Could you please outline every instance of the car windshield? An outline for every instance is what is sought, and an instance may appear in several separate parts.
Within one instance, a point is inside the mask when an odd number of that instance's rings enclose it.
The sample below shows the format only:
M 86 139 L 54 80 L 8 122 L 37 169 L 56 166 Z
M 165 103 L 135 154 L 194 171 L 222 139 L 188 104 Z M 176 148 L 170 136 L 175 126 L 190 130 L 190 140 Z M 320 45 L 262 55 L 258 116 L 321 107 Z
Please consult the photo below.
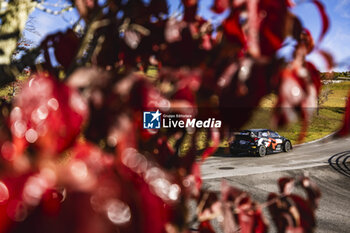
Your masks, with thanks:
M 243 135 L 242 136 L 244 135 L 249 136 L 253 138 L 258 137 L 268 137 L 277 138 L 281 136 L 277 133 L 273 131 L 269 130 L 263 130 L 257 131 L 259 130 L 254 131 L 250 131 L 246 130 L 248 131 L 243 131 L 239 132 L 238 136 L 239 135 Z
M 259 137 L 270 137 L 275 138 L 280 137 L 279 134 L 273 131 L 260 131 L 258 134 Z

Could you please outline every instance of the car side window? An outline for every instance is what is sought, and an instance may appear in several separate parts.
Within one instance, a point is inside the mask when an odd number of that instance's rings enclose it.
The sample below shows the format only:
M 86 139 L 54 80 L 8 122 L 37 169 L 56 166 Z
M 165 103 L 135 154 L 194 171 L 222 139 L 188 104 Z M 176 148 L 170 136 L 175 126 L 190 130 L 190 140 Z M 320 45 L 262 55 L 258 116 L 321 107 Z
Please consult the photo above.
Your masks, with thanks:
M 279 138 L 280 137 L 278 133 L 271 131 L 270 130 L 270 134 L 272 138 Z
M 261 136 L 264 137 L 268 137 L 268 133 L 269 132 L 265 131 L 261 133 Z

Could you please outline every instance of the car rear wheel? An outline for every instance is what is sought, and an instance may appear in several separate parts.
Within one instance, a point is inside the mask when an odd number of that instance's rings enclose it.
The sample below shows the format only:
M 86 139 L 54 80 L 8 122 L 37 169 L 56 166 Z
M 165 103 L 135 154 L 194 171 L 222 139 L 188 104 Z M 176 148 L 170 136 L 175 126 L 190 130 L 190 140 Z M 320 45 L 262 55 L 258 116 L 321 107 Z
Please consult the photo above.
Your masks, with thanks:
M 292 148 L 291 143 L 290 141 L 286 141 L 284 144 L 283 150 L 285 151 L 283 152 L 289 152 L 291 149 Z
M 262 146 L 259 146 L 258 150 L 258 154 L 260 157 L 264 157 L 265 156 L 267 151 L 266 152 L 266 147 L 264 145 L 260 145 Z

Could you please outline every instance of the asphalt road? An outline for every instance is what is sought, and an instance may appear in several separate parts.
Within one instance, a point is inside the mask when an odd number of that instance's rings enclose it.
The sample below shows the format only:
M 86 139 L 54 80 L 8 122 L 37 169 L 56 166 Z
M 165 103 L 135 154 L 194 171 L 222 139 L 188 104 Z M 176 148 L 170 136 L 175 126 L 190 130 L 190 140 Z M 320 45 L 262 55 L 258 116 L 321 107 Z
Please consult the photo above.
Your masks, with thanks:
M 271 154 L 261 158 L 245 155 L 237 157 L 233 157 L 224 153 L 213 156 L 204 162 L 201 169 L 204 185 L 211 190 L 219 191 L 223 178 L 231 185 L 246 191 L 250 193 L 255 200 L 261 203 L 265 202 L 267 197 L 270 192 L 278 192 L 277 179 L 283 176 L 296 176 L 306 174 L 319 185 L 322 193 L 322 197 L 320 201 L 319 208 L 316 213 L 318 224 L 317 232 L 338 233 L 346 233 L 350 232 L 350 138 L 345 139 L 329 140 L 326 142 L 320 142 L 303 145 L 295 148 L 290 153 L 281 153 Z M 276 232 L 272 225 L 270 232 Z

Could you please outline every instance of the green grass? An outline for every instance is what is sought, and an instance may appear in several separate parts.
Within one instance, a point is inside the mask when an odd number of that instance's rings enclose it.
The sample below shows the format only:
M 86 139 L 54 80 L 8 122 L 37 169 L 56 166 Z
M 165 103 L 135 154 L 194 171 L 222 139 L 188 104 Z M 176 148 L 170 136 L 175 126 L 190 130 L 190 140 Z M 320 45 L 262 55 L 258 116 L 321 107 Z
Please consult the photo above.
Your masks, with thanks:
M 327 85 L 332 91 L 333 89 L 333 93 L 329 95 L 328 100 L 323 105 L 323 107 L 345 107 L 346 100 L 350 89 L 350 82 L 348 81 L 347 81 L 340 83 L 330 84 L 324 85 L 324 87 L 325 89 Z
M 3 98 L 10 96 L 11 96 L 12 91 L 12 87 L 11 86 L 7 86 L 1 89 L 0 90 L 0 97 L 5 97 Z
M 307 142 L 319 139 L 332 133 L 339 129 L 342 124 L 344 111 L 345 111 L 346 100 L 350 89 L 350 81 L 346 81 L 341 83 L 327 84 L 323 85 L 324 89 L 328 88 L 334 92 L 328 95 L 328 100 L 323 103 L 320 107 L 319 112 L 315 111 L 315 112 L 309 123 L 309 125 L 304 142 Z M 271 128 L 272 108 L 278 99 L 274 94 L 270 94 L 263 99 L 260 104 L 261 108 L 257 110 L 247 124 L 242 127 L 243 129 L 256 128 Z M 274 128 L 277 132 L 291 140 L 293 144 L 296 144 L 298 139 L 301 128 L 301 122 L 299 121 L 284 128 Z
M 303 142 L 308 142 L 319 139 L 332 133 L 339 129 L 341 127 L 343 120 L 343 116 L 345 109 L 346 101 L 350 87 L 350 81 L 346 81 L 341 83 L 327 84 L 323 85 L 323 89 L 328 88 L 334 92 L 328 95 L 328 100 L 321 105 L 318 112 L 316 110 L 310 121 L 307 133 Z M 258 128 L 269 128 L 276 131 L 281 135 L 291 140 L 292 144 L 297 144 L 299 135 L 302 127 L 300 121 L 289 125 L 283 128 L 273 128 L 271 125 L 273 107 L 277 101 L 277 95 L 271 94 L 262 99 L 260 106 L 254 113 L 252 118 L 241 128 L 243 129 Z M 207 138 L 205 133 L 200 133 L 197 140 L 197 148 L 200 150 L 204 149 L 205 141 Z M 223 140 L 220 145 L 220 147 L 228 147 L 227 140 Z
M 4 98 L 8 100 L 11 100 L 13 97 L 15 91 L 15 95 L 16 94 L 17 94 L 19 90 L 20 86 L 21 85 L 19 84 L 28 79 L 28 76 L 24 74 L 23 74 L 17 77 L 17 79 L 18 83 L 11 83 L 4 87 L 0 89 L 0 98 Z M 15 86 L 15 90 L 14 89 Z

